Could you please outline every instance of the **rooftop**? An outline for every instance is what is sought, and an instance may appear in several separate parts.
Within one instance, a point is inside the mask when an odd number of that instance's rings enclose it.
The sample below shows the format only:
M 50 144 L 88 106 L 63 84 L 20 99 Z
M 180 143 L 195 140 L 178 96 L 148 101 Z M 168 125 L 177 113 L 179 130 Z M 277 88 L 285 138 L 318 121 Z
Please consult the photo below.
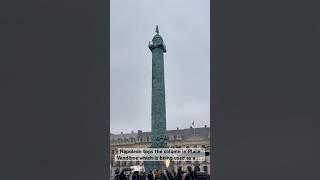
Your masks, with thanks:
M 178 128 L 175 130 L 167 130 L 167 136 L 175 136 L 180 135 L 182 139 L 187 139 L 191 137 L 194 133 L 198 136 L 203 138 L 207 139 L 210 133 L 210 127 L 208 127 L 204 126 L 206 127 L 196 128 L 192 128 L 192 127 L 184 129 L 178 129 Z M 146 132 L 143 132 L 139 130 L 138 132 L 125 133 L 115 134 L 110 134 L 110 139 L 123 139 L 136 138 L 147 137 L 151 137 L 151 133 L 150 131 Z

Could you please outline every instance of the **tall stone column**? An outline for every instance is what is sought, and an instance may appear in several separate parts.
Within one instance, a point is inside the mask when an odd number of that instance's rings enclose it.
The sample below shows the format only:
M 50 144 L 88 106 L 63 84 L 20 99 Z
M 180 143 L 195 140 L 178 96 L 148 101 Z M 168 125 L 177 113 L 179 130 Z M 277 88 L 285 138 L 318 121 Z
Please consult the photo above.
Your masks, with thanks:
M 152 124 L 151 131 L 152 148 L 163 148 L 167 147 L 166 126 L 166 114 L 165 91 L 164 68 L 164 53 L 166 53 L 166 47 L 161 36 L 159 34 L 159 30 L 157 25 L 156 28 L 156 35 L 153 37 L 152 42 L 149 42 L 149 48 L 152 53 L 152 108 L 151 112 L 152 112 L 151 120 Z M 162 169 L 163 165 L 163 162 L 145 162 L 145 170 L 158 169 Z
M 164 54 L 166 51 L 166 47 L 161 36 L 159 34 L 159 30 L 157 25 L 156 30 L 156 34 L 153 38 L 151 43 L 149 43 L 149 48 L 152 53 L 152 112 L 152 141 L 152 147 L 158 147 L 158 148 L 166 146 L 166 116 L 165 95 L 165 91 L 164 68 Z

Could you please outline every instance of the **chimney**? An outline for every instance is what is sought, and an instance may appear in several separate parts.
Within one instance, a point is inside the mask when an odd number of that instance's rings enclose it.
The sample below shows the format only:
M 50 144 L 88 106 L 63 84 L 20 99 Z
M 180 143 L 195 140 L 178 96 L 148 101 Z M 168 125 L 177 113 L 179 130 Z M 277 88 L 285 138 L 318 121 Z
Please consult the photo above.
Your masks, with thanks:
M 123 134 L 123 132 L 120 133 Z
M 134 131 L 131 131 L 132 134 L 134 134 Z
M 177 129 L 178 130 L 179 130 L 178 126 Z
M 207 125 L 203 126 L 206 128 L 207 128 Z

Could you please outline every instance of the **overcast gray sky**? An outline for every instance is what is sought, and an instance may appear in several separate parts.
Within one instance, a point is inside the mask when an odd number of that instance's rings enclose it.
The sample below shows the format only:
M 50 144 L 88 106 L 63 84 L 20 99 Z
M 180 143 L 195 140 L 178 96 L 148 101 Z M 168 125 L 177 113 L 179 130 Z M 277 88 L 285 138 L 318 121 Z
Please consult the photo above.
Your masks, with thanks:
M 129 132 L 138 130 L 147 131 L 151 131 L 151 94 L 152 56 L 151 52 L 148 48 L 148 43 L 155 34 L 155 27 L 158 23 L 160 33 L 167 47 L 167 53 L 164 54 L 165 68 L 166 104 L 167 118 L 167 129 L 172 129 L 189 127 L 194 120 L 196 127 L 201 127 L 210 123 L 210 5 L 210 0 L 111 0 L 110 7 L 110 25 L 111 29 L 110 33 L 110 54 L 111 58 L 110 67 L 110 96 L 111 100 L 110 105 L 111 133 Z

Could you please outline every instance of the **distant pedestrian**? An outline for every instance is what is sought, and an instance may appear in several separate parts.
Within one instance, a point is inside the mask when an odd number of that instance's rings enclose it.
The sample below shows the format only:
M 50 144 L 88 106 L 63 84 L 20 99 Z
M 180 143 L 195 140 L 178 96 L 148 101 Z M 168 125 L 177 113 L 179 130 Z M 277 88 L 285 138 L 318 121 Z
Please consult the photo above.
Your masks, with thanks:
M 166 173 L 169 180 L 174 180 L 174 176 L 167 170 L 166 169 Z
M 178 170 L 176 177 L 176 180 L 182 180 L 183 176 L 183 172 L 181 167 L 179 167 Z
M 134 172 L 132 175 L 132 180 L 137 180 L 137 176 Z
M 172 171 L 174 178 L 178 175 L 177 174 L 174 170 Z
M 114 178 L 114 180 L 119 180 L 119 175 L 117 173 Z
M 141 172 L 141 180 L 147 180 L 147 177 L 145 172 Z
M 126 176 L 123 171 L 122 171 L 119 176 L 119 180 L 127 180 Z
M 141 172 L 137 171 L 136 174 L 137 172 L 137 180 L 141 180 L 142 176 Z
M 167 176 L 162 172 L 161 172 L 160 176 L 160 180 L 169 180 Z
M 199 166 L 195 166 L 194 169 L 194 174 L 193 172 L 194 176 L 194 179 L 198 179 L 198 175 L 200 172 L 200 167 Z
M 155 173 L 155 180 L 160 180 L 161 176 L 161 174 L 159 170 L 157 169 Z
M 153 175 L 152 171 L 150 171 L 147 177 L 148 177 L 148 180 L 155 180 L 153 179 Z
M 195 180 L 194 173 L 192 170 L 192 169 L 189 165 L 188 168 L 188 172 L 185 177 L 184 180 Z

